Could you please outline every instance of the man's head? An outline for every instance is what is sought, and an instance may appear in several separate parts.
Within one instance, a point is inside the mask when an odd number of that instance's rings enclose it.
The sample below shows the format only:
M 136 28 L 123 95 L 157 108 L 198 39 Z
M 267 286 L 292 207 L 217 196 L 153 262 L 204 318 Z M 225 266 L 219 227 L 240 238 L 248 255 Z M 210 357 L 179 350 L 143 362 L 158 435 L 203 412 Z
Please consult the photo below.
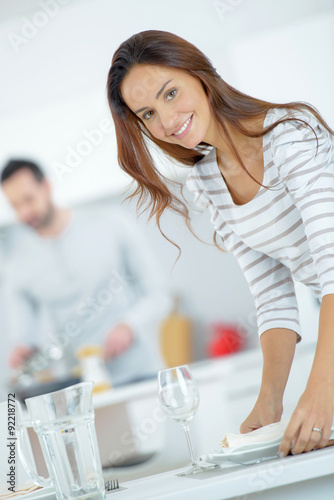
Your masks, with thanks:
M 42 229 L 50 224 L 54 214 L 54 207 L 52 203 L 50 185 L 44 174 L 38 165 L 30 161 L 22 159 L 11 159 L 5 166 L 1 174 L 1 184 L 4 192 L 8 200 L 14 209 L 20 222 L 27 225 L 36 230 Z

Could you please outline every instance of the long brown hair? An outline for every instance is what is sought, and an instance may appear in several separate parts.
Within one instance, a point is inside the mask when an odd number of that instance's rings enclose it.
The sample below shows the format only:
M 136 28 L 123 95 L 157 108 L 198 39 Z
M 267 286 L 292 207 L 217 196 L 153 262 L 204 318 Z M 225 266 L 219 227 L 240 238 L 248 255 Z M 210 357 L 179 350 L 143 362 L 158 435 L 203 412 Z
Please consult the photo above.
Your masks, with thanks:
M 268 133 L 281 122 L 297 118 L 284 118 L 257 132 L 246 129 L 239 121 L 255 118 L 273 108 L 285 108 L 299 111 L 305 109 L 311 112 L 330 133 L 334 134 L 315 108 L 305 102 L 274 103 L 258 99 L 247 95 L 234 88 L 222 79 L 208 58 L 198 48 L 175 34 L 163 31 L 149 30 L 134 35 L 122 43 L 114 54 L 108 76 L 107 87 L 108 102 L 115 125 L 118 151 L 118 161 L 121 168 L 137 182 L 136 190 L 125 199 L 131 199 L 138 196 L 137 211 L 148 201 L 144 211 L 150 208 L 149 219 L 155 214 L 159 230 L 170 241 L 160 228 L 160 219 L 166 207 L 184 217 L 189 229 L 192 230 L 187 205 L 174 195 L 167 185 L 167 180 L 156 168 L 148 147 L 149 139 L 170 157 L 185 165 L 190 167 L 200 160 L 208 146 L 204 143 L 199 144 L 193 151 L 182 146 L 161 141 L 153 137 L 143 124 L 139 117 L 129 109 L 122 97 L 120 88 L 124 78 L 135 65 L 142 64 L 181 69 L 200 80 L 208 97 L 212 115 L 225 132 L 228 141 L 241 165 L 255 182 L 261 185 L 246 169 L 226 127 L 226 122 L 245 135 L 254 138 L 263 136 Z M 298 118 L 312 129 L 317 139 L 316 133 L 307 122 Z M 216 244 L 216 233 L 213 238 Z

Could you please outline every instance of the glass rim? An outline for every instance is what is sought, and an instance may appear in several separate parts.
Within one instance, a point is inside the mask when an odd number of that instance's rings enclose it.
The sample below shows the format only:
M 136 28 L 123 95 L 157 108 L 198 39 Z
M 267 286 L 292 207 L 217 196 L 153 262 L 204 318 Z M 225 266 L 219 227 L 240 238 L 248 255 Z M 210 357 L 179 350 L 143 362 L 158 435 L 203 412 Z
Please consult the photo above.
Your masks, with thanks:
M 89 386 L 93 387 L 96 383 L 93 381 L 83 381 L 76 384 L 59 389 L 58 390 L 42 394 L 28 398 L 23 399 L 25 403 L 28 401 L 32 401 L 36 399 L 41 398 L 48 396 L 52 396 L 53 395 L 61 392 L 73 390 L 80 387 L 81 386 Z
M 158 374 L 169 371 L 175 370 L 179 368 L 188 368 L 190 372 L 190 370 L 189 365 L 185 364 L 186 365 L 181 365 L 173 367 L 168 368 L 161 370 L 158 371 Z

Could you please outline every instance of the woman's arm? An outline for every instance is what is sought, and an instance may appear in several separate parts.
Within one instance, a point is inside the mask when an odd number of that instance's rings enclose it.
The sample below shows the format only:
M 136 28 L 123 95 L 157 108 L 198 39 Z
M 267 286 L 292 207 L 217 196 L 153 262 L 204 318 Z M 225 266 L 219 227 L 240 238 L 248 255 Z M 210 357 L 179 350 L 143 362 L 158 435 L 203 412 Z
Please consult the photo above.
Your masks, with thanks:
M 283 396 L 294 355 L 296 342 L 296 333 L 292 330 L 280 328 L 274 328 L 264 332 L 261 336 L 260 340 L 263 356 L 263 360 L 262 381 L 258 398 L 252 411 L 240 427 L 240 432 L 245 433 L 260 427 L 280 420 L 283 410 Z
M 292 443 L 292 453 L 299 453 L 312 450 L 316 446 L 319 448 L 326 446 L 329 438 L 333 415 L 334 381 L 334 294 L 329 294 L 323 297 L 320 310 L 319 325 L 319 331 L 316 351 L 311 371 L 306 388 L 298 403 L 283 437 L 279 450 L 282 455 L 286 455 L 289 451 Z M 313 427 L 320 429 L 322 433 L 316 431 L 312 431 Z
M 315 274 L 310 280 L 318 281 L 322 299 L 317 346 L 314 361 L 307 385 L 292 416 L 281 443 L 280 452 L 284 455 L 288 452 L 292 443 L 292 452 L 297 453 L 309 451 L 315 447 L 324 447 L 328 439 L 333 414 L 334 340 L 334 189 L 334 138 L 324 126 L 309 112 L 297 113 L 296 117 L 304 119 L 312 126 L 313 130 L 297 121 L 284 122 L 278 125 L 272 139 L 273 157 L 280 179 L 294 201 L 303 221 L 305 233 L 315 268 Z M 312 431 L 313 427 L 323 431 Z M 317 138 L 313 135 L 316 131 Z

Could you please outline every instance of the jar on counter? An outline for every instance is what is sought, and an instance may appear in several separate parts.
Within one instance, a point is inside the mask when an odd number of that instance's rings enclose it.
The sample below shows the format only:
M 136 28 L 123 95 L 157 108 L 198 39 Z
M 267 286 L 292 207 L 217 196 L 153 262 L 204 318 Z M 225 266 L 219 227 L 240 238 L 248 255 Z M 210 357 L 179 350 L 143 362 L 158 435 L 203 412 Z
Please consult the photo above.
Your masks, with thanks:
M 81 347 L 76 353 L 80 363 L 82 374 L 82 381 L 94 381 L 95 383 L 93 390 L 94 394 L 111 389 L 112 386 L 109 374 L 103 358 L 103 351 L 101 346 L 93 344 Z

